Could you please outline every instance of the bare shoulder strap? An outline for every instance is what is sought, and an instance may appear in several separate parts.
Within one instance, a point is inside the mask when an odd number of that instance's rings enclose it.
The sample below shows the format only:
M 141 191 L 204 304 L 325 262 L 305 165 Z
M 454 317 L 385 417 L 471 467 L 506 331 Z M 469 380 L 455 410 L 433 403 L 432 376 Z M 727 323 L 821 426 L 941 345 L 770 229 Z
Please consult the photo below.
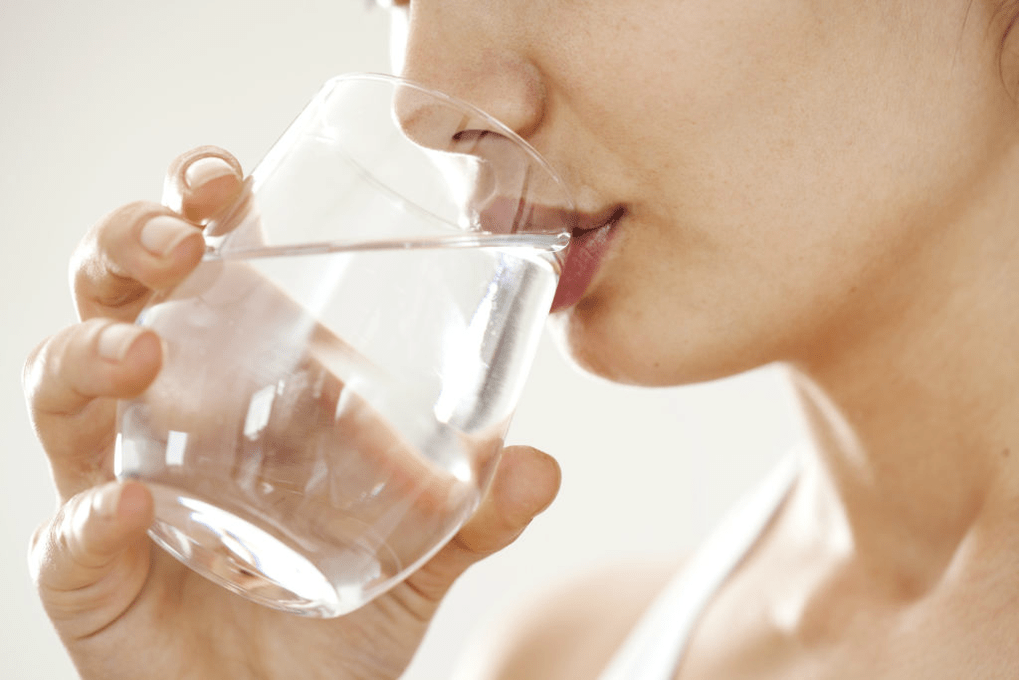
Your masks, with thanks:
M 602 674 L 599 680 L 671 680 L 686 648 L 688 639 L 703 611 L 727 577 L 753 545 L 791 488 L 799 469 L 798 450 L 787 455 L 771 473 L 730 511 L 688 563 L 669 584 L 645 614 Z

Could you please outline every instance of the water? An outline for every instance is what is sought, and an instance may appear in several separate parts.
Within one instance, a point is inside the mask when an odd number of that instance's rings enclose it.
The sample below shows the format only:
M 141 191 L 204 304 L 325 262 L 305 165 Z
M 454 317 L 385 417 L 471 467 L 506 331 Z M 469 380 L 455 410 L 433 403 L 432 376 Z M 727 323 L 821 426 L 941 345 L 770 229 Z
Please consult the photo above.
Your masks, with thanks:
M 137 399 L 121 403 L 116 465 L 119 477 L 146 480 L 156 497 L 157 519 L 150 532 L 154 540 L 196 571 L 240 594 L 268 606 L 310 616 L 334 616 L 351 611 L 392 586 L 436 552 L 473 512 L 492 474 L 504 434 L 527 373 L 557 281 L 553 251 L 565 244 L 549 236 L 460 234 L 423 240 L 320 244 L 212 252 L 191 277 L 144 310 L 138 322 L 155 329 L 165 341 L 164 367 L 155 383 Z

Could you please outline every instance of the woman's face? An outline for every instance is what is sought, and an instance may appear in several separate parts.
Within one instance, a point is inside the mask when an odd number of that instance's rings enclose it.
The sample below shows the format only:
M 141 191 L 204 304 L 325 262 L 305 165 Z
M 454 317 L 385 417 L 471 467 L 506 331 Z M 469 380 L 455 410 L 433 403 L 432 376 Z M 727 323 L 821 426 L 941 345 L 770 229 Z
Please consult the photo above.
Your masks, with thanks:
M 394 32 L 405 75 L 463 97 L 508 123 L 543 153 L 571 185 L 584 212 L 603 221 L 613 214 L 620 218 L 587 238 L 593 277 L 575 304 L 552 315 L 556 332 L 578 363 L 611 379 L 646 384 L 673 384 L 718 377 L 774 360 L 809 359 L 894 317 L 901 292 L 918 296 L 942 254 L 935 252 L 965 221 L 969 204 L 1004 161 L 1015 109 L 1001 82 L 990 8 L 976 0 L 942 0 L 934 5 L 898 0 L 412 0 Z

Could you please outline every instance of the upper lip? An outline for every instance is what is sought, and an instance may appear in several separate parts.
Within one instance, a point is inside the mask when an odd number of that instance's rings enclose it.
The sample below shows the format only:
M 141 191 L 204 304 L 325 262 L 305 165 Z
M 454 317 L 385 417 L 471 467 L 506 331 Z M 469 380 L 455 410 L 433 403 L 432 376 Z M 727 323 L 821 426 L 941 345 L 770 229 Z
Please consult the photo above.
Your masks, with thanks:
M 626 209 L 620 205 L 609 205 L 595 212 L 578 212 L 573 230 L 574 235 L 607 226 L 617 220 Z
M 521 204 L 511 199 L 499 197 L 490 200 L 477 214 L 478 226 L 484 231 L 495 233 L 552 233 L 569 232 L 574 236 L 606 226 L 618 219 L 625 209 L 620 205 L 610 205 L 594 211 L 576 210 L 563 207 L 540 204 Z

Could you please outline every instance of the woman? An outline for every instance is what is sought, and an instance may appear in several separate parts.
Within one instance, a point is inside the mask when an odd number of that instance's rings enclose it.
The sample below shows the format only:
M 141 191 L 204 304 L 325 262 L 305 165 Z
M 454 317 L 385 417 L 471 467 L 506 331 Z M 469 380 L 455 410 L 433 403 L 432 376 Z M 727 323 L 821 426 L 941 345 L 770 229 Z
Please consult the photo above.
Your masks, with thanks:
M 778 360 L 788 365 L 814 437 L 739 523 L 742 538 L 691 563 L 711 587 L 666 594 L 624 653 L 616 677 L 681 678 L 1012 678 L 1019 667 L 1017 594 L 1017 469 L 1015 317 L 1019 163 L 1019 47 L 1011 30 L 1019 4 L 997 0 L 946 0 L 929 9 L 903 0 L 613 0 L 551 0 L 546 3 L 417 0 L 394 8 L 394 38 L 406 76 L 475 102 L 532 142 L 568 180 L 585 211 L 605 217 L 598 229 L 575 236 L 587 273 L 552 319 L 564 347 L 583 367 L 616 381 L 666 386 L 716 378 Z M 113 398 L 136 394 L 153 379 L 161 363 L 158 338 L 128 324 L 149 293 L 182 278 L 202 255 L 198 225 L 237 192 L 241 171 L 226 153 L 202 148 L 177 160 L 170 173 L 171 207 L 136 203 L 113 212 L 88 234 L 75 258 L 75 298 L 84 321 L 49 338 L 29 360 L 27 387 L 37 429 L 51 460 L 62 509 L 34 540 L 33 563 L 43 600 L 83 677 L 397 677 L 408 662 L 443 594 L 466 566 L 510 542 L 555 495 L 559 472 L 550 457 L 525 447 L 508 448 L 490 492 L 477 515 L 445 549 L 403 585 L 351 616 L 331 621 L 300 620 L 249 605 L 192 575 L 145 541 L 152 500 L 143 485 L 109 483 Z M 608 575 L 555 601 L 511 633 L 480 678 L 595 677 L 656 594 Z M 672 608 L 689 612 L 689 636 L 668 630 Z

